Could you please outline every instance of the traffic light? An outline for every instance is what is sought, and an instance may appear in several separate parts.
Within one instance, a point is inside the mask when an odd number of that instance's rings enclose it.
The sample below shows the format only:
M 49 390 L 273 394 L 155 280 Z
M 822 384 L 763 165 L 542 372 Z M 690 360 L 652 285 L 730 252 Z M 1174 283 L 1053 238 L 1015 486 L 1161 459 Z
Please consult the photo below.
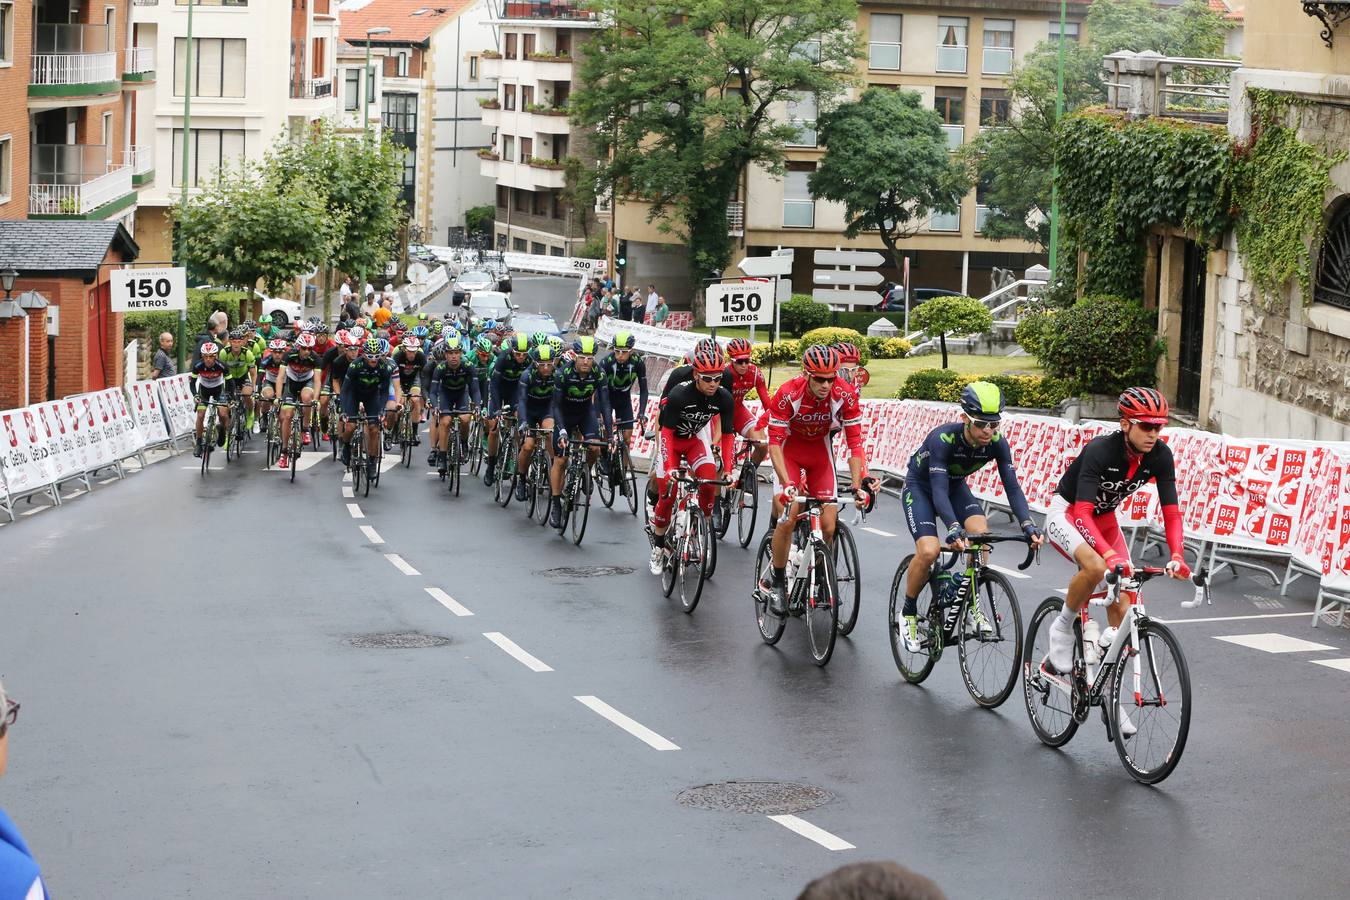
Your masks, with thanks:
M 627 248 L 628 242 L 625 238 L 617 241 L 615 265 L 617 270 L 621 271 L 625 269 L 627 264 Z

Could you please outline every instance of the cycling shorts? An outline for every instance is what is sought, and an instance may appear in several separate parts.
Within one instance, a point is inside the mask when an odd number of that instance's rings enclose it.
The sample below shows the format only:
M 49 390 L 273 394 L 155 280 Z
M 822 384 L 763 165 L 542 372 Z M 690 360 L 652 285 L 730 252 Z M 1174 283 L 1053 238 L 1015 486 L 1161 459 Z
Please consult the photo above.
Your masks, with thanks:
M 421 369 L 411 374 L 405 375 L 400 371 L 398 375 L 398 381 L 402 392 L 406 394 L 410 393 L 414 395 L 420 394 L 420 375 Z
M 527 428 L 539 427 L 544 420 L 553 418 L 552 400 L 531 400 L 527 398 L 525 405 L 525 415 L 522 425 Z
M 749 439 L 749 433 L 765 426 L 760 422 L 765 418 L 763 414 L 754 414 L 742 404 L 737 404 L 734 411 L 734 432 Z
M 465 413 L 469 411 L 469 394 L 467 386 L 456 391 L 448 391 L 443 388 L 437 392 L 436 403 L 437 410 L 442 414 Z
M 790 436 L 783 445 L 784 462 L 788 472 L 790 482 L 797 490 L 799 496 L 804 495 L 826 502 L 835 500 L 837 496 L 837 482 L 831 445 L 828 436 L 813 438 L 794 438 Z M 783 492 L 784 486 L 779 483 L 775 469 L 773 488 L 775 497 Z
M 609 397 L 615 428 L 631 429 L 634 425 L 635 417 L 631 391 L 610 389 Z
M 901 496 L 905 514 L 905 522 L 912 536 L 916 541 L 921 537 L 939 537 L 938 518 L 928 482 L 916 478 L 907 482 Z M 974 496 L 964 480 L 950 481 L 949 496 L 952 507 L 962 525 L 972 516 L 985 514 L 983 506 Z
M 309 382 L 298 382 L 287 379 L 283 390 L 282 397 L 282 401 L 292 400 L 296 402 L 301 402 L 301 392 L 309 386 Z
M 198 411 L 205 410 L 208 402 L 213 399 L 219 401 L 223 399 L 225 388 L 225 383 L 211 387 L 206 387 L 198 383 L 196 394 L 197 400 L 197 407 Z
M 1058 494 L 1054 494 L 1047 515 L 1045 532 L 1050 544 L 1064 556 L 1072 562 L 1077 548 L 1089 542 L 1076 522 L 1068 501 Z M 1129 560 L 1130 554 L 1114 511 L 1094 516 L 1093 522 L 1111 547 L 1122 559 Z M 1104 556 L 1104 548 L 1092 547 L 1098 554 Z
M 364 415 L 370 416 L 379 415 L 384 412 L 379 389 L 375 388 L 363 390 L 357 388 L 345 390 L 341 393 L 342 413 L 349 418 L 355 419 L 363 414 L 358 407 L 364 405 Z
M 586 439 L 595 440 L 599 439 L 599 428 L 598 419 L 594 407 L 588 404 L 580 413 L 575 414 L 569 413 L 565 408 L 561 413 L 561 422 L 555 425 L 555 431 L 559 430 L 570 434 L 579 433 Z
M 239 393 L 243 387 L 250 383 L 246 374 L 235 377 L 227 377 L 226 384 L 231 394 Z

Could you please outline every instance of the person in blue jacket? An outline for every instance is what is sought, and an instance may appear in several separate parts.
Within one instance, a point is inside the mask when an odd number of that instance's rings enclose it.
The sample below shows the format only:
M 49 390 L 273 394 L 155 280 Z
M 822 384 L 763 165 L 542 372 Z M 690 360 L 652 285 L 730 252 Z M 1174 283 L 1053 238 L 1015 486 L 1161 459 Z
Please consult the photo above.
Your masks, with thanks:
M 20 835 L 16 826 L 4 811 L 0 808 L 0 900 L 46 900 L 48 896 L 38 865 L 28 847 Z M 9 699 L 0 683 L 0 778 L 4 775 L 7 766 L 8 744 L 8 731 L 17 719 L 19 704 Z

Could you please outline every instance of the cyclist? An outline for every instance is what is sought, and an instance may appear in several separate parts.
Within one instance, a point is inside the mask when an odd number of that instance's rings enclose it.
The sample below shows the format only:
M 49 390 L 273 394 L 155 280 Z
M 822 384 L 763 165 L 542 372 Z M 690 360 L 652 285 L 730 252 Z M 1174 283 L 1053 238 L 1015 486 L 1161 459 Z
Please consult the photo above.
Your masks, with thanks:
M 488 432 L 488 451 L 483 482 L 490 486 L 495 478 L 495 467 L 500 448 L 499 415 L 502 408 L 510 409 L 514 408 L 519 390 L 521 377 L 529 366 L 529 340 L 525 334 L 514 334 L 510 340 L 503 340 L 503 346 L 496 358 L 490 365 L 490 387 L 487 426 Z
M 311 443 L 308 431 L 312 414 L 311 404 L 315 395 L 314 387 L 321 360 L 314 352 L 315 338 L 311 332 L 302 332 L 297 336 L 294 348 L 285 354 L 281 361 L 285 371 L 285 379 L 279 399 L 281 406 L 279 422 L 282 446 L 282 451 L 278 464 L 280 469 L 286 469 L 290 463 L 286 450 L 289 446 L 290 432 L 296 403 L 304 405 L 302 412 L 302 438 L 304 447 Z
M 695 376 L 695 369 L 692 361 L 700 351 L 715 351 L 725 359 L 721 346 L 713 338 L 704 338 L 697 343 L 694 349 L 686 354 L 683 363 L 669 372 L 663 385 L 660 399 L 662 404 L 677 385 L 692 381 Z M 661 461 L 662 443 L 656 440 L 649 471 L 656 472 L 662 469 Z M 649 478 L 647 486 L 647 500 L 650 505 L 654 506 L 659 498 L 654 478 Z M 647 436 L 651 439 L 656 439 L 659 426 L 659 412 L 657 422 L 653 424 Z M 706 427 L 705 439 L 711 448 L 713 442 L 711 421 Z M 724 372 L 719 377 L 719 386 L 727 388 L 730 394 L 730 384 Z
M 367 477 L 374 477 L 378 463 L 380 432 L 378 422 L 378 408 L 384 404 L 386 427 L 392 427 L 397 410 L 389 395 L 395 369 L 393 363 L 381 354 L 379 340 L 371 337 L 365 342 L 360 356 L 351 363 L 344 379 L 340 397 L 344 418 L 342 459 L 345 466 L 351 466 L 351 443 L 362 407 L 370 420 L 366 426 L 367 452 Z
M 785 569 L 798 506 L 794 499 L 801 494 L 823 501 L 834 501 L 838 490 L 830 438 L 831 431 L 842 428 L 849 451 L 850 480 L 858 507 L 867 504 L 862 485 L 866 462 L 861 433 L 861 410 L 856 393 L 838 381 L 839 354 L 830 347 L 815 345 L 804 351 L 801 374 L 780 386 L 767 405 L 769 416 L 769 457 L 774 468 L 775 525 L 772 548 L 771 610 L 778 615 L 786 615 Z M 823 508 L 821 519 L 825 540 L 832 544 L 838 513 L 837 507 L 830 503 Z M 793 514 L 778 520 L 777 512 L 783 504 L 791 504 Z
M 1052 545 L 1080 568 L 1070 581 L 1064 606 L 1049 630 L 1049 664 L 1059 672 L 1067 672 L 1072 667 L 1072 621 L 1106 573 L 1121 565 L 1128 576 L 1132 571 L 1128 548 L 1116 520 L 1115 509 L 1150 479 L 1156 484 L 1170 557 L 1165 569 L 1170 577 L 1181 580 L 1191 577 L 1184 559 L 1184 525 L 1177 498 L 1173 453 L 1159 435 L 1168 421 L 1169 403 L 1157 390 L 1136 386 L 1123 392 L 1117 401 L 1121 430 L 1097 437 L 1086 444 L 1060 480 L 1048 512 L 1046 530 Z M 1119 602 L 1106 608 L 1109 628 L 1100 633 L 1099 642 L 1108 647 L 1127 612 Z M 1129 736 L 1136 730 L 1121 710 L 1121 732 Z
M 200 348 L 200 358 L 192 367 L 191 372 L 196 380 L 196 444 L 193 456 L 202 456 L 205 413 L 209 400 L 221 400 L 229 370 L 219 359 L 220 351 L 219 345 L 207 340 Z M 228 407 L 222 404 L 217 408 L 220 424 L 218 432 L 221 444 L 228 430 L 229 414 Z
M 229 332 L 228 347 L 220 352 L 220 361 L 228 369 L 227 394 L 241 393 L 245 414 L 245 429 L 252 431 L 254 416 L 252 395 L 253 391 L 253 383 L 257 375 L 257 361 L 252 352 L 246 345 L 246 330 L 241 325 Z
M 332 394 L 337 393 L 340 397 L 343 380 L 350 365 L 359 355 L 360 345 L 347 329 L 342 329 L 335 334 L 334 346 L 323 356 L 321 367 L 321 375 L 320 414 L 321 430 L 327 433 L 329 429 L 328 417 Z
M 561 496 L 565 471 L 564 445 L 568 436 L 585 440 L 599 440 L 601 421 L 606 433 L 612 432 L 613 424 L 604 377 L 595 364 L 596 342 L 594 336 L 580 336 L 571 345 L 574 357 L 571 363 L 560 366 L 554 380 L 554 405 L 558 423 L 555 428 L 553 457 L 551 473 L 551 497 L 550 520 L 554 528 L 561 526 Z M 587 465 L 593 466 L 599 456 L 599 448 L 589 447 Z
M 260 414 L 265 418 L 270 414 L 272 402 L 277 398 L 277 383 L 282 367 L 282 360 L 289 349 L 288 342 L 280 338 L 275 338 L 268 342 L 268 353 L 259 361 L 258 376 L 259 374 L 260 396 L 258 403 Z
M 551 347 L 545 343 L 530 350 L 531 364 L 520 377 L 516 400 L 520 427 L 527 430 L 518 456 L 514 487 L 517 500 L 523 502 L 528 496 L 525 480 L 535 449 L 535 438 L 527 429 L 536 428 L 550 432 L 554 429 L 557 418 L 555 398 L 555 369 L 556 358 Z M 545 447 L 551 458 L 553 450 L 552 441 L 547 441 Z
M 421 347 L 421 341 L 415 335 L 408 335 L 390 358 L 397 368 L 400 399 L 401 404 L 411 404 L 411 413 L 413 425 L 413 444 L 419 446 L 418 426 L 422 420 L 422 387 L 419 383 L 423 370 L 428 364 L 427 358 Z
M 245 344 L 253 353 L 256 360 L 261 360 L 267 351 L 267 340 L 258 333 L 258 323 L 251 319 L 243 321 L 242 326 L 245 330 Z
M 258 335 L 270 345 L 271 341 L 278 339 L 285 339 L 282 330 L 274 325 L 271 314 L 264 314 L 259 319 Z
M 840 356 L 839 378 L 859 396 L 862 386 L 859 382 L 859 372 L 861 356 L 857 346 L 849 342 L 841 341 L 833 345 Z
M 432 464 L 437 464 L 440 474 L 446 473 L 452 418 L 457 418 L 459 422 L 457 438 L 460 442 L 461 458 L 467 453 L 467 439 L 470 420 L 470 399 L 475 404 L 480 402 L 476 369 L 464 361 L 462 348 L 456 344 L 435 350 L 437 359 L 431 382 L 433 404 L 437 412 L 432 434 L 434 447 Z
M 669 391 L 661 405 L 658 419 L 662 462 L 656 479 L 658 496 L 651 522 L 652 547 L 650 565 L 651 574 L 661 574 L 664 555 L 670 551 L 666 539 L 675 497 L 675 486 L 671 479 L 683 459 L 696 477 L 709 480 L 717 478 L 717 466 L 706 437 L 707 427 L 716 417 L 720 423 L 723 474 L 729 474 L 733 447 L 734 402 L 729 391 L 722 386 L 725 358 L 716 343 L 694 350 L 690 367 L 694 374 L 693 381 L 682 381 Z M 717 492 L 715 485 L 699 486 L 699 504 L 705 516 L 711 516 Z
M 764 460 L 768 452 L 765 430 L 761 422 L 762 416 L 752 415 L 745 405 L 745 399 L 751 391 L 755 391 L 762 405 L 766 405 L 770 395 L 763 374 L 751 361 L 753 346 L 748 339 L 736 338 L 727 343 L 726 352 L 730 361 L 723 380 L 723 385 L 728 385 L 735 403 L 734 424 L 735 432 L 748 440 L 757 442 L 751 452 L 750 461 L 756 468 Z M 753 485 L 742 485 L 747 491 Z
M 961 421 L 940 426 L 931 432 L 910 459 L 902 499 L 906 524 L 915 542 L 915 553 L 909 566 L 899 627 L 906 647 L 913 654 L 921 650 L 917 624 L 917 597 L 929 580 L 931 568 L 939 553 L 939 520 L 948 526 L 944 541 L 953 548 L 965 549 L 967 533 L 986 534 L 989 528 L 982 504 L 974 497 L 965 479 L 992 461 L 997 466 L 1013 516 L 1035 547 L 1043 541 L 1041 531 L 1035 526 L 1014 469 L 1010 447 L 998 430 L 1004 405 L 999 387 L 979 380 L 964 387 L 960 399 Z M 967 613 L 975 629 L 985 634 L 994 630 L 979 608 L 978 598 L 971 596 Z
M 635 339 L 631 333 L 622 330 L 614 336 L 611 353 L 601 362 L 601 374 L 607 385 L 608 399 L 613 415 L 614 422 L 626 451 L 633 430 L 635 418 L 632 400 L 632 387 L 636 383 L 639 389 L 638 417 L 646 414 L 649 392 L 645 362 L 640 354 L 635 351 Z

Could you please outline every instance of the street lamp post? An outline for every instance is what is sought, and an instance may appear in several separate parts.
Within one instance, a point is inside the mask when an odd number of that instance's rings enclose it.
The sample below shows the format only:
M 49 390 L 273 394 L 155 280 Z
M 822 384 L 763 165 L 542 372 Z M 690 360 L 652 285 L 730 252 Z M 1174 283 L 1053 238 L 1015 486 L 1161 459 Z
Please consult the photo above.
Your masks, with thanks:
M 1067 0 L 1061 0 L 1060 5 L 1058 44 L 1057 73 L 1056 112 L 1055 127 L 1056 131 L 1064 113 L 1065 45 L 1065 36 L 1067 12 Z M 1052 171 L 1052 186 L 1049 259 L 1052 286 L 1058 274 L 1059 215 L 1058 202 L 1058 164 L 1056 155 Z
M 185 243 L 182 222 L 187 210 L 189 187 L 189 164 L 191 141 L 190 133 L 193 59 L 194 54 L 193 35 L 193 9 L 198 0 L 186 0 L 187 10 L 184 73 L 184 106 L 182 140 L 181 203 L 178 237 L 178 264 L 185 265 Z M 181 373 L 186 367 L 186 331 L 187 309 L 179 310 L 177 333 L 177 368 Z
M 373 80 L 371 76 L 371 36 L 390 33 L 392 29 L 384 26 L 380 26 L 366 30 L 366 47 L 362 89 L 364 98 L 363 111 L 363 125 L 365 141 L 369 144 L 371 136 L 369 114 Z M 360 271 L 359 276 L 359 290 L 363 303 L 365 300 L 365 271 Z

